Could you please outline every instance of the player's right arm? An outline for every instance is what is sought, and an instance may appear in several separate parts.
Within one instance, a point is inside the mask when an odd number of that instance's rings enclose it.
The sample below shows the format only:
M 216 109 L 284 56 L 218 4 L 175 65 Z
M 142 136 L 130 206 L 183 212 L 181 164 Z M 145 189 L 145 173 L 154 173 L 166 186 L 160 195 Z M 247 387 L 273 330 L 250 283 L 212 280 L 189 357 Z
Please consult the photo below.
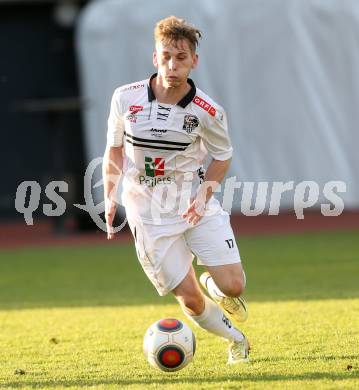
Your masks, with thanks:
M 107 140 L 107 144 L 103 160 L 103 179 L 104 189 L 105 211 L 105 215 L 107 230 L 107 238 L 111 240 L 114 236 L 112 225 L 116 212 L 117 205 L 116 198 L 117 190 L 120 178 L 122 174 L 123 162 L 123 138 L 124 130 L 123 111 L 121 101 L 120 91 L 118 88 L 114 93 L 112 99 L 110 112 L 108 120 Z
M 107 146 L 105 152 L 103 160 L 103 178 L 104 188 L 105 210 L 105 215 L 107 230 L 107 237 L 109 240 L 114 237 L 112 225 L 116 212 L 117 205 L 116 198 L 117 190 L 120 178 L 121 178 L 122 172 L 123 163 L 122 146 L 117 147 L 113 147 Z

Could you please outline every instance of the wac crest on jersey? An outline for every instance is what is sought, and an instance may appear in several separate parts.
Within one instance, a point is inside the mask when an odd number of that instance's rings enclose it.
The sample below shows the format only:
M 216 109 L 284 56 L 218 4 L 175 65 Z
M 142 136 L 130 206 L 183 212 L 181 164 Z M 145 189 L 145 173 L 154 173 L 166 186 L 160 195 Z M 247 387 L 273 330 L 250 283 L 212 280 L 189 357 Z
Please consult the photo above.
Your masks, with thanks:
M 198 127 L 199 123 L 198 117 L 194 115 L 188 114 L 184 116 L 183 131 L 184 129 L 187 133 L 191 133 L 194 129 L 194 128 Z

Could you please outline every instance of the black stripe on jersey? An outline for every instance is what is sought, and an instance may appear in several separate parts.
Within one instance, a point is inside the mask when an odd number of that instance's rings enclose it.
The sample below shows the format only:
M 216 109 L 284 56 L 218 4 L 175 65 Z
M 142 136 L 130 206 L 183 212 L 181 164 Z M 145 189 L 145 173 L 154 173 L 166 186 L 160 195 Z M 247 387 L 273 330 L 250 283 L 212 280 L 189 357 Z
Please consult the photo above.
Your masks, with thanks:
M 136 146 L 151 149 L 169 150 L 178 151 L 183 151 L 187 148 L 185 147 L 169 147 L 152 145 L 148 145 L 140 143 L 133 142 L 132 140 L 128 139 L 126 139 L 126 141 L 134 146 Z
M 171 111 L 171 107 L 166 107 L 159 104 L 158 105 L 158 109 L 161 110 L 165 110 L 169 112 Z
M 146 139 L 133 136 L 132 135 L 127 133 L 128 132 L 124 132 L 124 135 L 129 138 L 136 141 L 145 142 L 150 144 L 153 143 L 169 145 L 182 146 L 188 147 L 191 143 L 176 142 L 172 141 L 156 140 Z

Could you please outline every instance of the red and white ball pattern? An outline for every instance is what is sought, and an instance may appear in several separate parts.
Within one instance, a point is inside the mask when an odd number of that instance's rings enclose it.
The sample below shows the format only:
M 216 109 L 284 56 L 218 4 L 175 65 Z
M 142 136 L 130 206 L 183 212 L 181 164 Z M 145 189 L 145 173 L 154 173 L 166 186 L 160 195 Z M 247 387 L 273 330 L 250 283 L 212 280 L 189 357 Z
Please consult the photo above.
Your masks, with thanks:
M 144 352 L 147 359 L 151 365 L 164 371 L 176 371 L 185 367 L 192 359 L 194 355 L 196 346 L 195 337 L 192 331 L 185 323 L 173 318 L 165 318 L 156 322 L 149 327 L 144 338 Z

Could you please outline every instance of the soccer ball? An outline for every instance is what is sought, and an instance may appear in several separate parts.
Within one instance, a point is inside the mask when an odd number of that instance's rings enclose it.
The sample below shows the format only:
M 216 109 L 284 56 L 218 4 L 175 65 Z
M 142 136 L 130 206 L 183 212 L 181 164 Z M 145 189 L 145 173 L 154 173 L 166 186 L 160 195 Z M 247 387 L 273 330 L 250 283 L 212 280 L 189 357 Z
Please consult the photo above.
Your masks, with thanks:
M 175 371 L 180 370 L 190 363 L 195 353 L 196 344 L 195 337 L 191 329 L 184 323 L 179 320 L 172 318 L 165 318 L 156 322 L 149 327 L 144 337 L 143 349 L 148 362 L 153 366 L 163 371 Z

